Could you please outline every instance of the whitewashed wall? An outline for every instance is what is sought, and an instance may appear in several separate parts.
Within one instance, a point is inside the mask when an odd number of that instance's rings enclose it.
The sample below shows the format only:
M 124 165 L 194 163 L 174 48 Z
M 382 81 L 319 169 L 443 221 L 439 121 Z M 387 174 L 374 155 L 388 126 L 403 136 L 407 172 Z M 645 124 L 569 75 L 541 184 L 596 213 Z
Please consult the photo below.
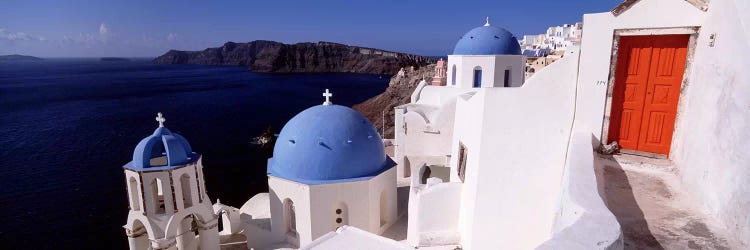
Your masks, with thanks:
M 409 198 L 409 214 L 407 232 L 407 241 L 409 245 L 414 246 L 447 245 L 459 243 L 460 235 L 458 231 L 458 223 L 460 204 L 456 201 L 460 200 L 462 184 L 457 182 L 448 182 L 431 185 L 412 185 Z
M 518 55 L 449 55 L 448 58 L 447 86 L 451 86 L 453 74 L 452 69 L 453 65 L 456 65 L 456 87 L 463 88 L 473 88 L 474 69 L 478 66 L 482 68 L 482 78 L 481 87 L 485 88 L 492 87 L 503 87 L 504 83 L 504 72 L 507 68 L 511 70 L 510 80 L 513 87 L 521 86 L 524 81 L 524 77 L 525 57 Z
M 312 234 L 311 216 L 310 212 L 311 210 L 310 189 L 308 185 L 303 184 L 275 177 L 269 176 L 268 182 L 269 188 L 269 198 L 271 217 L 271 228 L 275 242 L 280 242 L 286 240 L 287 226 L 284 203 L 285 199 L 291 199 L 295 207 L 296 229 L 299 235 L 299 240 L 298 244 L 304 245 L 314 240 L 311 236 Z
M 624 245 L 620 226 L 616 218 L 608 209 L 598 192 L 597 181 L 594 166 L 594 152 L 591 143 L 591 136 L 588 132 L 574 133 L 571 139 L 563 176 L 562 189 L 558 216 L 555 220 L 552 238 L 536 249 L 622 249 Z
M 297 230 L 299 234 L 299 245 L 304 246 L 317 238 L 345 224 L 357 227 L 370 232 L 379 234 L 396 220 L 396 169 L 392 168 L 369 180 L 313 185 L 307 185 L 274 177 L 269 177 L 272 230 L 276 236 L 276 241 L 284 240 L 285 228 L 284 199 L 291 198 L 295 206 Z M 380 193 L 385 191 L 387 203 L 386 220 L 387 224 L 381 227 L 380 222 Z M 342 215 L 335 214 L 336 209 L 342 209 Z M 336 218 L 342 218 L 342 223 L 336 223 Z
M 582 36 L 578 86 L 579 90 L 576 117 L 576 129 L 583 131 L 590 131 L 597 139 L 601 140 L 603 121 L 605 114 L 605 107 L 607 84 L 609 80 L 613 40 L 615 30 L 622 29 L 634 29 L 684 27 L 700 26 L 706 14 L 686 1 L 664 0 L 637 1 L 627 10 L 616 17 L 610 12 L 591 14 L 585 14 L 583 18 L 584 24 Z
M 709 211 L 724 223 L 731 235 L 742 241 L 746 248 L 750 247 L 750 76 L 747 64 L 750 49 L 750 2 L 745 0 L 713 0 L 710 4 L 706 19 L 697 42 L 688 85 L 686 96 L 681 102 L 685 102 L 684 111 L 679 117 L 673 147 L 672 159 L 680 169 L 684 183 L 689 192 L 699 198 Z M 716 34 L 715 47 L 709 47 L 709 34 Z
M 458 100 L 451 164 L 454 169 L 458 164 L 458 143 L 462 142 L 467 148 L 466 178 L 461 199 L 460 227 L 462 232 L 462 245 L 468 249 L 529 249 L 538 246 L 551 237 L 555 217 L 558 210 L 559 195 L 565 156 L 573 120 L 578 53 L 573 53 L 553 64 L 519 88 L 483 88 L 466 101 Z M 473 113 L 477 116 L 463 116 Z

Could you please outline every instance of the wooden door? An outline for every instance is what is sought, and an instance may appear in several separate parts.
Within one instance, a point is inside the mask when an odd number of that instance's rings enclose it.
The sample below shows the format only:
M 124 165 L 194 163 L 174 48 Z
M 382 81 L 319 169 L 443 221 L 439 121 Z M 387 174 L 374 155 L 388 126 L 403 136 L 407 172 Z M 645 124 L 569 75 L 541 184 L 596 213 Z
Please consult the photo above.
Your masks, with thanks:
M 620 38 L 614 88 L 613 93 L 608 141 L 617 141 L 622 148 L 668 155 L 670 149 L 680 92 L 687 54 L 687 46 L 689 35 L 663 35 L 659 36 L 628 36 Z

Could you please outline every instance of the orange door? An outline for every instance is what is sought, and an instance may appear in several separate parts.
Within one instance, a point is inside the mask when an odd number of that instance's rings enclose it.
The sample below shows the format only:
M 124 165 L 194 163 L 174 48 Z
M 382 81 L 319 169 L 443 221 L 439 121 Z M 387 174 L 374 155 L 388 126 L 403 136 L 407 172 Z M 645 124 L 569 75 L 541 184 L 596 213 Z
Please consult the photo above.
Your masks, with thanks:
M 617 141 L 622 148 L 668 155 L 670 148 L 680 91 L 681 84 L 685 66 L 687 51 L 688 35 L 663 35 L 661 36 L 631 36 L 621 37 L 620 41 L 614 87 L 608 141 Z

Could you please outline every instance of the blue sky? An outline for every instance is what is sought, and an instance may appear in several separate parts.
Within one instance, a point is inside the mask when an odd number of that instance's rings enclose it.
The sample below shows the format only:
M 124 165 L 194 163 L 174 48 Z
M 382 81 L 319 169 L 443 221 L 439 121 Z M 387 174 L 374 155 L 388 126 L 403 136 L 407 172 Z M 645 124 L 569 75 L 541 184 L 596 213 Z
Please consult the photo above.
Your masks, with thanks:
M 227 41 L 243 42 L 261 39 L 291 43 L 309 41 L 329 41 L 425 55 L 445 55 L 451 52 L 454 44 L 463 33 L 484 23 L 484 17 L 489 15 L 492 25 L 504 27 L 516 35 L 543 33 L 550 26 L 581 21 L 583 13 L 607 12 L 623 0 L 578 0 L 574 1 L 548 0 L 526 1 L 471 0 L 453 1 L 417 1 L 403 0 L 359 1 L 349 0 L 327 1 L 289 1 L 285 0 L 247 1 L 143 1 L 139 0 L 121 1 L 79 1 L 7 0 L 0 4 L 0 54 L 25 54 L 43 57 L 98 57 L 103 56 L 146 57 L 157 56 L 170 49 L 193 50 L 219 46 Z

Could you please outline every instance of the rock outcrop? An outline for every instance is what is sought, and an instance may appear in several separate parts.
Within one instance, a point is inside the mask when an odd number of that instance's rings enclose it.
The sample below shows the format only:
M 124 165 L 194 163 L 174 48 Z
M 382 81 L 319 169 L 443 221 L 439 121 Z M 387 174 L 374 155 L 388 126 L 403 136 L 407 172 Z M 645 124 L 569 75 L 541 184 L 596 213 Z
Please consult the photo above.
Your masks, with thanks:
M 25 55 L 11 54 L 13 55 L 0 55 L 0 61 L 42 61 L 43 59 L 41 58 Z
M 378 74 L 395 74 L 401 67 L 422 66 L 436 62 L 435 58 L 408 54 L 327 42 L 287 44 L 271 41 L 258 40 L 246 43 L 227 42 L 223 46 L 215 48 L 209 48 L 202 51 L 185 51 L 171 50 L 152 61 L 158 64 L 186 64 L 247 66 L 252 72 L 277 73 L 355 73 Z
M 391 77 L 389 85 L 383 93 L 354 106 L 353 108 L 361 113 L 366 117 L 377 127 L 378 131 L 382 131 L 383 121 L 383 111 L 385 111 L 385 138 L 393 138 L 394 134 L 394 107 L 404 104 L 409 103 L 412 94 L 421 80 L 430 83 L 434 74 L 435 64 L 431 64 L 423 67 L 417 68 L 406 67 L 404 71 L 404 76 L 396 75 Z

